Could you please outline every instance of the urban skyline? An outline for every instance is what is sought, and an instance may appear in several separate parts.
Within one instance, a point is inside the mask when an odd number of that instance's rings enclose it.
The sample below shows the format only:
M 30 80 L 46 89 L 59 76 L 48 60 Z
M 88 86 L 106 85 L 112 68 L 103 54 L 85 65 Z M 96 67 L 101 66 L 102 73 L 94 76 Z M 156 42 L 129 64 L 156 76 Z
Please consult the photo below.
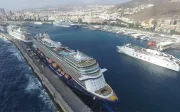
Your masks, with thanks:
M 108 0 L 104 1 L 98 0 L 90 0 L 86 1 L 80 0 L 68 0 L 64 1 L 54 0 L 16 0 L 16 2 L 12 2 L 11 0 L 7 0 L 5 1 L 1 1 L 0 7 L 3 8 L 5 8 L 7 10 L 12 10 L 16 11 L 25 9 L 34 8 L 39 8 L 47 6 L 53 6 L 70 5 L 82 5 L 86 4 L 88 5 L 103 4 L 101 5 L 106 4 L 118 4 L 129 1 L 127 0 Z

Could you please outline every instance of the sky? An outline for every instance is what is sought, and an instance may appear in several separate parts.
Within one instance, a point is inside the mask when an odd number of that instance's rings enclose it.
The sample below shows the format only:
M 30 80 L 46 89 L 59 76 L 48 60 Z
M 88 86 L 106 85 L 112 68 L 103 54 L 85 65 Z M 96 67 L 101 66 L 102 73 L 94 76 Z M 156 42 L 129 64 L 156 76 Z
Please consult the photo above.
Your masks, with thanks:
M 5 8 L 7 10 L 19 10 L 31 8 L 38 8 L 46 6 L 50 6 L 67 5 L 75 5 L 88 4 L 86 5 L 93 4 L 119 4 L 123 2 L 125 2 L 128 0 L 0 0 L 0 8 Z

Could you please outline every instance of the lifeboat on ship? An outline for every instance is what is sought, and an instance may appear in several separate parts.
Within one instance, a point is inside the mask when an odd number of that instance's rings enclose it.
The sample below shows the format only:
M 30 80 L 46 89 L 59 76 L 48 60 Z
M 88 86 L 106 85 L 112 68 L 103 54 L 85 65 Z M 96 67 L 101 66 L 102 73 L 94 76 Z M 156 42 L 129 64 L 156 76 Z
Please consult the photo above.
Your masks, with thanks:
M 72 79 L 72 78 L 69 74 L 65 74 L 65 78 L 68 79 Z
M 148 44 L 149 47 L 157 45 L 156 44 L 156 42 L 154 41 L 149 41 Z
M 60 67 L 55 63 L 52 63 L 52 66 L 57 69 L 58 68 Z
M 52 64 L 53 61 L 50 59 L 48 59 L 48 63 Z
M 65 73 L 62 69 L 61 74 L 64 75 L 65 75 Z
M 41 54 L 41 53 L 38 49 L 38 53 Z
M 37 51 L 40 49 L 36 48 L 34 49 Z
M 61 73 L 62 69 L 60 68 L 58 68 L 58 72 Z

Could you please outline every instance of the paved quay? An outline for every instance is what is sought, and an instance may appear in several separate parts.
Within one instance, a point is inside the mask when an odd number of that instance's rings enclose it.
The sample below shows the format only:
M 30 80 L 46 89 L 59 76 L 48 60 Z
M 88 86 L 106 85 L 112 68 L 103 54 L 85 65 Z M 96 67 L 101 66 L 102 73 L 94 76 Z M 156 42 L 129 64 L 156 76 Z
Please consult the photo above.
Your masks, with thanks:
M 3 34 L 0 34 L 1 36 L 5 37 L 9 40 L 14 43 L 21 52 L 24 57 L 28 63 L 32 68 L 33 70 L 39 78 L 42 83 L 47 89 L 51 95 L 53 99 L 60 108 L 61 106 L 61 108 L 63 112 L 92 112 L 92 111 L 77 95 L 67 86 L 64 83 L 61 79 L 46 66 L 42 66 L 42 62 L 41 64 L 35 57 L 31 57 L 29 54 L 29 51 L 27 51 L 27 46 L 24 44 L 22 44 L 18 41 L 13 39 L 11 36 Z

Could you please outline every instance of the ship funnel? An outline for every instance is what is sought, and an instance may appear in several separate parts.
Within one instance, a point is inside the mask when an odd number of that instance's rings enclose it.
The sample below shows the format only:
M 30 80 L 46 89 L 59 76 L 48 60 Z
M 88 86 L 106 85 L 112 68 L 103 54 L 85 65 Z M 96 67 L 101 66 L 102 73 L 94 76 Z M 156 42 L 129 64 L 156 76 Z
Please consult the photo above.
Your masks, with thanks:
M 49 35 L 46 33 L 44 33 L 43 36 L 45 38 L 50 39 Z
M 21 30 L 21 28 L 18 28 L 18 32 L 22 31 Z

